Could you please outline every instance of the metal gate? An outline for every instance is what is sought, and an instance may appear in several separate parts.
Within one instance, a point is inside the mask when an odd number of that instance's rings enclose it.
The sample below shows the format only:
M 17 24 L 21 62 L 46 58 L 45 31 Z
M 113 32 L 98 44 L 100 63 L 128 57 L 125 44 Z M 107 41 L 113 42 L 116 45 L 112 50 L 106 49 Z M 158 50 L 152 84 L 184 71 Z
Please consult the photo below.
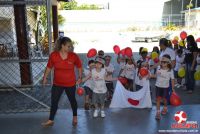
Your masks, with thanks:
M 51 27 L 50 14 L 51 4 L 49 0 L 1 0 L 0 3 L 0 113 L 26 112 L 49 110 L 50 91 L 48 86 L 43 87 L 41 84 L 42 77 L 46 66 L 49 54 L 51 50 Z M 49 79 L 49 85 L 51 82 Z

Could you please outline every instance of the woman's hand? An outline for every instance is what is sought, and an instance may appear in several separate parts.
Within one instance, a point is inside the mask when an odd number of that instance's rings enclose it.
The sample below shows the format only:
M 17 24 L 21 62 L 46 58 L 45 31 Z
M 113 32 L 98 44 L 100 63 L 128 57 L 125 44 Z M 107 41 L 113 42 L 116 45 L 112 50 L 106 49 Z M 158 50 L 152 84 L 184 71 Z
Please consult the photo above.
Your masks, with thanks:
M 42 83 L 43 86 L 47 84 L 47 78 L 43 78 Z
M 76 85 L 80 85 L 82 81 L 82 80 L 83 79 L 79 78 L 76 83 Z

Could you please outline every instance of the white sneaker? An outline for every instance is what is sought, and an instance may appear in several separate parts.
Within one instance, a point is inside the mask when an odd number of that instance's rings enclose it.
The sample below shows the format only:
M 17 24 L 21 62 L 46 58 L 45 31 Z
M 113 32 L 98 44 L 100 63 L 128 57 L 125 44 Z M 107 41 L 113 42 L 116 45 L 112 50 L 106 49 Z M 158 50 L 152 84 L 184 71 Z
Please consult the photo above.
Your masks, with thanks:
M 175 87 L 180 88 L 182 86 L 179 84 Z
M 176 87 L 180 84 L 175 84 L 174 86 Z
M 104 118 L 105 116 L 105 112 L 103 111 L 101 111 L 101 117 Z
M 98 117 L 98 110 L 94 110 L 93 117 Z

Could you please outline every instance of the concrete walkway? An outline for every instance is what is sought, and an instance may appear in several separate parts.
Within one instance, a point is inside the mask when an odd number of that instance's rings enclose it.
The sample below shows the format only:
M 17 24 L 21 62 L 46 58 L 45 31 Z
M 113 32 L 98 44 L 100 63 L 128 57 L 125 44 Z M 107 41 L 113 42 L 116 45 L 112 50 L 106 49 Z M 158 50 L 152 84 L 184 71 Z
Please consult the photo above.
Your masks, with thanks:
M 106 118 L 93 118 L 92 115 L 93 111 L 86 111 L 82 109 L 79 109 L 78 114 L 78 126 L 73 128 L 72 124 L 72 114 L 71 110 L 59 110 L 56 117 L 54 127 L 43 128 L 40 124 L 48 118 L 49 112 L 41 112 L 31 113 L 0 115 L 0 134 L 72 134 L 131 134 L 155 134 L 159 132 L 159 130 L 177 130 L 171 128 L 172 123 L 176 123 L 174 119 L 174 114 L 178 111 L 185 111 L 187 115 L 187 121 L 196 121 L 200 124 L 200 115 L 199 108 L 200 110 L 200 105 L 184 105 L 179 107 L 175 107 L 169 106 L 169 113 L 161 118 L 160 122 L 154 119 L 156 110 L 154 106 L 152 109 L 106 109 Z M 200 129 L 189 129 L 199 131 L 195 134 L 200 133 Z M 187 129 L 181 129 L 182 131 Z

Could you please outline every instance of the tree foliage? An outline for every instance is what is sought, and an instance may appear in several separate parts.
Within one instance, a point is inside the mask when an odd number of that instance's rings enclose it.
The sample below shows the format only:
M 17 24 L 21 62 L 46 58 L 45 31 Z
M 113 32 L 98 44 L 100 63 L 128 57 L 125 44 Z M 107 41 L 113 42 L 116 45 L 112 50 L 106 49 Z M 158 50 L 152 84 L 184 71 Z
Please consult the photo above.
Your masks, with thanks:
M 60 8 L 58 9 L 63 10 L 99 10 L 100 9 L 97 5 L 93 4 L 86 4 L 78 5 L 78 3 L 74 0 L 73 0 L 69 2 L 60 2 Z

